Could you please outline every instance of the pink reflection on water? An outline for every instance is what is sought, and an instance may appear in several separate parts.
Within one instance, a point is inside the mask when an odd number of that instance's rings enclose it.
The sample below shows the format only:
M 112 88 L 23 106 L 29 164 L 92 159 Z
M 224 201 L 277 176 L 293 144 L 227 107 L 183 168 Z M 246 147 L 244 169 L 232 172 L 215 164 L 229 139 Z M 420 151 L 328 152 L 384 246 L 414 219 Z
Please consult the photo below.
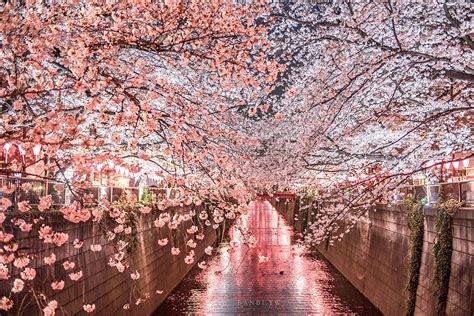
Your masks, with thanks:
M 268 202 L 256 202 L 252 203 L 247 216 L 241 220 L 247 221 L 251 231 L 258 241 L 257 248 L 250 249 L 246 246 L 240 246 L 236 248 L 227 248 L 223 253 L 212 260 L 208 269 L 200 274 L 199 279 L 205 287 L 204 291 L 193 298 L 194 313 L 203 314 L 250 312 L 260 312 L 332 314 L 338 312 L 351 312 L 339 305 L 336 298 L 327 293 L 328 282 L 332 279 L 319 261 L 312 260 L 303 252 L 294 250 L 293 231 L 286 223 L 281 215 L 276 212 Z M 262 254 L 270 259 L 266 262 L 258 263 L 258 258 Z M 239 232 L 231 231 L 234 235 Z
M 209 267 L 201 272 L 196 266 L 192 271 L 154 313 L 154 315 L 220 315 L 224 314 L 237 315 L 241 314 L 294 315 L 328 315 L 354 313 L 368 315 L 381 315 L 379 311 L 333 268 L 317 255 L 309 255 L 301 248 L 295 245 L 292 231 L 283 218 L 268 202 L 253 202 L 246 216 L 240 220 L 248 223 L 252 233 L 259 241 L 256 248 L 249 249 L 246 245 L 235 248 L 225 247 L 221 254 L 209 260 Z M 268 261 L 259 263 L 259 256 L 268 257 Z M 233 229 L 231 232 L 236 238 L 239 232 Z

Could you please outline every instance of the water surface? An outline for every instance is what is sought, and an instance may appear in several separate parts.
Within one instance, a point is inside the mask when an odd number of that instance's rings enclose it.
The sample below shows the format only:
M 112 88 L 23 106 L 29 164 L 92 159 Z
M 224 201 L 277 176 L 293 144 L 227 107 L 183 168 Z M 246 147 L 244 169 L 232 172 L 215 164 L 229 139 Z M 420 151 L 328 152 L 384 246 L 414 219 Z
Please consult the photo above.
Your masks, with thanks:
M 153 315 L 238 315 L 242 314 L 261 315 L 344 315 L 348 314 L 371 315 L 382 315 L 379 311 L 329 263 L 318 254 L 308 254 L 295 244 L 293 230 L 279 213 L 267 202 L 254 202 L 248 214 L 243 220 L 247 220 L 249 228 L 258 241 L 256 249 L 243 246 L 234 248 L 226 247 L 227 250 L 209 260 L 207 269 L 202 270 L 196 265 L 179 285 L 157 309 Z M 268 261 L 259 262 L 260 256 L 268 257 Z M 200 261 L 209 259 L 206 255 Z M 237 233 L 231 230 L 231 234 Z

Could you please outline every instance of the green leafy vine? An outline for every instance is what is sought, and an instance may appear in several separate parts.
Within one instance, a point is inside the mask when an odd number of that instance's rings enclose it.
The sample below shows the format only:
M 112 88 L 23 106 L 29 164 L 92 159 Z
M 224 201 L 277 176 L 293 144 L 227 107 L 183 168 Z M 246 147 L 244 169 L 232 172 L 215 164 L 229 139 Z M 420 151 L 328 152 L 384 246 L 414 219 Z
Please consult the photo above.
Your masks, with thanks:
M 142 201 L 143 205 L 147 206 L 151 206 L 153 203 L 153 199 L 151 190 L 147 188 L 144 188 L 143 190 Z
M 406 290 L 408 292 L 407 299 L 406 315 L 410 316 L 414 315 L 416 300 L 416 294 L 419 282 L 421 264 L 424 233 L 424 219 L 422 202 L 416 200 L 416 198 L 410 195 L 405 199 L 403 203 L 407 216 L 408 227 L 410 231 L 409 240 L 410 251 L 409 262 L 409 275 Z
M 447 297 L 449 288 L 449 281 L 451 269 L 452 243 L 452 217 L 462 204 L 458 201 L 452 198 L 444 199 L 442 192 L 440 192 L 440 197 L 437 208 L 435 228 L 436 234 L 436 241 L 434 246 L 435 262 L 435 275 L 434 279 L 436 287 L 436 315 L 445 315 Z
M 120 240 L 127 243 L 126 250 L 128 253 L 132 253 L 137 248 L 140 243 L 139 238 L 140 211 L 139 210 L 142 204 L 128 200 L 127 195 L 125 193 L 119 197 L 119 199 L 111 204 L 110 209 L 118 209 L 125 212 L 124 220 L 121 224 L 125 227 L 131 228 L 128 232 L 124 230 L 120 232 L 115 233 L 115 240 Z M 116 220 L 111 217 L 110 212 L 106 212 L 100 223 L 100 226 L 106 238 L 109 238 L 108 234 L 112 231 L 116 224 Z

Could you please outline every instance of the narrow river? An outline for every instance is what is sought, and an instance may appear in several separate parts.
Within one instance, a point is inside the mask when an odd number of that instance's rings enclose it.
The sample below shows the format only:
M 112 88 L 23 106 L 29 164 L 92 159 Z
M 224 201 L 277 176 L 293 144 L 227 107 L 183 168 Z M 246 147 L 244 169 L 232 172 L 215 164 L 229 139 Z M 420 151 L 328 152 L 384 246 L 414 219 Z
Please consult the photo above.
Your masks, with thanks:
M 206 269 L 202 270 L 196 265 L 179 285 L 157 309 L 153 315 L 234 315 L 238 314 L 265 315 L 339 315 L 343 314 L 374 315 L 382 314 L 329 263 L 320 256 L 303 252 L 294 242 L 293 230 L 268 202 L 254 202 L 246 218 L 249 228 L 258 241 L 256 249 L 245 246 L 230 248 L 211 259 Z

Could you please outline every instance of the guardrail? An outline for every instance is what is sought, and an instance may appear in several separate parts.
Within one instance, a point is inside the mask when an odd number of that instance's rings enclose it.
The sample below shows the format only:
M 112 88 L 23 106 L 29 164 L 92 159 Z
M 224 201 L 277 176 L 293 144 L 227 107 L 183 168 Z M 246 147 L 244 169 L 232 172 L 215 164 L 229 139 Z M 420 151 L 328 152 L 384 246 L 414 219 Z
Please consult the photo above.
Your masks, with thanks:
M 6 194 L 0 190 L 0 197 L 7 196 L 15 203 L 23 201 L 29 201 L 29 204 L 34 205 L 38 204 L 41 197 L 51 194 L 53 201 L 53 205 L 60 206 L 74 202 L 74 197 L 67 188 L 59 192 L 55 190 L 54 185 L 64 185 L 63 183 L 40 179 L 16 177 L 6 177 L 0 176 L 0 187 L 10 187 L 14 185 L 17 188 L 10 194 Z M 474 205 L 474 180 L 464 181 L 412 186 L 407 186 L 400 189 L 394 196 L 394 201 L 401 201 L 403 195 L 409 193 L 415 194 L 420 199 L 427 197 L 428 203 L 433 204 L 437 202 L 439 197 L 439 190 L 442 185 L 445 193 L 450 195 L 455 199 L 469 206 Z M 101 198 L 105 198 L 110 202 L 117 201 L 123 193 L 135 196 L 137 200 L 141 199 L 145 188 L 151 191 L 151 198 L 155 201 L 159 201 L 165 198 L 173 197 L 177 193 L 172 190 L 163 188 L 145 187 L 124 187 L 102 186 L 92 186 L 84 190 L 87 194 L 92 194 L 94 200 Z M 31 190 L 25 191 L 21 190 L 21 185 L 25 183 L 30 183 L 32 187 Z
M 40 179 L 17 177 L 6 177 L 0 176 L 0 188 L 5 187 L 10 188 L 15 185 L 15 190 L 7 194 L 0 189 L 0 198 L 7 197 L 15 204 L 24 201 L 28 201 L 30 205 L 35 205 L 39 204 L 40 198 L 50 194 L 53 200 L 53 205 L 59 206 L 72 203 L 75 199 L 74 195 L 67 188 L 64 183 Z M 117 201 L 124 192 L 137 200 L 141 200 L 145 188 L 151 191 L 151 199 L 155 201 L 159 201 L 165 198 L 173 197 L 176 193 L 172 190 L 163 188 L 147 187 L 124 187 L 102 186 L 92 186 L 85 189 L 84 192 L 92 195 L 93 200 L 97 200 L 105 198 L 110 202 Z M 26 183 L 31 184 L 31 189 L 27 191 L 22 190 L 21 186 Z M 53 187 L 56 185 L 62 185 L 65 190 L 58 191 Z
M 455 199 L 469 206 L 474 205 L 474 180 L 467 180 L 465 181 L 447 182 L 443 183 L 423 185 L 411 186 L 407 186 L 399 190 L 398 194 L 399 193 L 405 194 L 410 193 L 414 194 L 421 199 L 426 197 L 429 204 L 434 204 L 438 202 L 439 196 L 439 191 L 442 185 L 445 194 L 450 196 Z M 394 199 L 396 201 L 401 200 L 401 195 Z

